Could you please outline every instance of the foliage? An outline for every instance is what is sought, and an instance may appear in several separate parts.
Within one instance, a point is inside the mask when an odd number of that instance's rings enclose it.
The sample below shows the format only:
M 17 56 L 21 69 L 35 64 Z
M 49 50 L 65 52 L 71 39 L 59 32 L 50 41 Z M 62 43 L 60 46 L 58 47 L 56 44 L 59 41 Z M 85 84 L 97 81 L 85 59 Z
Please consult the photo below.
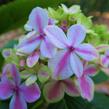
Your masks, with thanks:
M 82 109 L 80 108 L 87 109 L 108 109 L 109 107 L 108 103 L 109 105 L 109 97 L 103 94 L 97 93 L 95 93 L 95 96 L 92 102 L 90 103 L 89 103 L 81 98 L 77 97 L 79 98 L 73 98 L 69 96 L 66 95 L 63 100 L 62 100 L 59 102 L 54 104 L 50 104 L 47 109 Z

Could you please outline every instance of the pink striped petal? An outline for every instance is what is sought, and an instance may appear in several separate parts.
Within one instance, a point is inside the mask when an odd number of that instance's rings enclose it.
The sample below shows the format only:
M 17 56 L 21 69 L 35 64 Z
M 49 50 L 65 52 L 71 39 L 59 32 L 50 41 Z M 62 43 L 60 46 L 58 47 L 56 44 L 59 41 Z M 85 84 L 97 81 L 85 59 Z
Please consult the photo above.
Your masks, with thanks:
M 89 44 L 80 44 L 82 45 L 78 45 L 80 46 L 75 49 L 77 50 L 75 50 L 78 55 L 84 59 L 88 61 L 90 61 L 96 59 L 98 56 L 96 49 L 91 45 Z
M 56 102 L 60 101 L 64 96 L 64 87 L 63 83 L 62 83 L 59 81 L 52 81 L 50 82 L 45 85 L 43 90 L 44 96 L 47 101 L 52 103 L 53 101 L 53 103 Z
M 84 27 L 82 26 L 84 25 L 76 24 L 74 25 L 72 25 L 68 30 L 67 34 L 68 40 L 70 44 L 70 45 L 74 46 L 78 46 L 85 38 L 86 34 L 86 31 Z
M 83 76 L 80 78 L 78 78 L 78 84 L 80 89 L 81 95 L 81 96 L 89 101 L 91 101 L 93 99 L 94 91 L 94 84 L 92 80 L 90 80 L 92 79 L 87 76 Z
M 2 79 L 1 77 L 2 81 L 3 81 L 9 77 L 7 76 L 11 76 L 13 80 L 14 80 L 16 84 L 20 84 L 21 78 L 20 80 L 20 75 L 18 70 L 14 64 L 6 64 L 4 68 L 3 67 Z
M 13 83 L 11 81 L 7 80 L 0 82 L 0 99 L 4 100 L 7 99 L 12 96 L 13 92 L 12 87 L 13 89 Z
M 78 56 L 74 53 L 72 55 L 71 53 L 70 60 L 71 67 L 74 73 L 77 77 L 81 77 L 83 73 L 83 65 L 81 61 Z
M 29 19 L 27 23 L 27 25 L 36 31 L 40 33 L 41 32 L 43 32 L 43 30 L 48 24 L 48 18 L 49 20 L 48 15 L 46 11 L 46 10 L 43 9 L 39 7 L 35 7 L 37 8 L 34 8 L 30 14 Z
M 20 53 L 29 54 L 33 52 L 39 45 L 41 41 L 41 40 L 40 36 L 38 36 L 35 34 L 32 35 L 25 39 L 21 42 L 19 44 L 17 47 L 17 52 Z
M 27 105 L 22 95 L 15 95 L 12 97 L 9 107 L 10 105 L 10 109 L 27 109 Z
M 28 55 L 27 61 L 27 65 L 28 67 L 32 67 L 38 62 L 39 58 L 39 51 L 35 51 L 37 52 L 33 52 L 29 57 Z
M 97 70 L 96 65 L 92 64 L 87 66 L 84 68 L 84 75 L 94 76 L 97 72 Z
M 24 99 L 29 103 L 31 103 L 39 99 L 40 97 L 40 93 L 41 93 L 38 85 L 36 84 L 34 84 L 27 86 L 24 84 L 21 85 L 21 89 Z M 20 109 L 20 108 L 19 107 L 19 109 Z
M 55 49 L 54 45 L 52 45 L 47 37 L 41 42 L 41 45 L 40 47 L 41 55 L 44 57 L 50 58 L 54 56 L 56 52 L 56 47 Z
M 62 48 L 61 49 L 66 47 L 67 45 L 67 40 L 66 36 L 62 30 L 63 29 L 61 29 L 58 27 L 54 25 L 49 25 L 51 26 L 48 26 L 44 29 L 45 33 L 46 34 L 48 38 L 51 42 L 53 44 L 58 48 Z
M 52 75 L 53 78 L 59 80 L 68 78 L 73 74 L 70 64 L 70 60 L 69 56 L 70 56 L 69 52 L 62 50 L 60 51 L 58 51 L 55 56 L 55 57 L 50 59 L 48 63 L 49 68 L 51 69 L 53 74 Z
M 103 66 L 105 67 L 109 67 L 109 57 L 104 55 L 101 55 L 101 61 Z
M 65 92 L 70 96 L 79 96 L 79 91 L 76 85 L 73 80 L 69 79 L 65 79 L 67 80 L 63 80 L 63 82 L 65 86 Z

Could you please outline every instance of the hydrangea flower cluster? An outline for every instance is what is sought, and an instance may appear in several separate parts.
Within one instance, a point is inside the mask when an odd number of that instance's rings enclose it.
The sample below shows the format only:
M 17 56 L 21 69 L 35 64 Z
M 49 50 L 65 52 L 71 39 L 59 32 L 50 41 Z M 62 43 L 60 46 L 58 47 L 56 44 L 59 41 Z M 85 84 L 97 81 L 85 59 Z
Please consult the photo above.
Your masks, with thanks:
M 94 30 L 93 32 L 90 27 L 77 16 L 81 16 L 85 17 L 81 12 L 80 7 L 76 5 L 69 8 L 68 9 L 65 5 L 61 5 L 57 11 L 56 11 L 51 8 L 48 9 L 48 11 L 39 7 L 34 8 L 30 14 L 27 22 L 25 26 L 25 29 L 28 33 L 22 37 L 19 41 L 18 45 L 16 45 L 14 49 L 8 49 L 3 51 L 3 55 L 6 61 L 6 65 L 4 66 L 1 78 L 0 87 L 0 100 L 4 100 L 12 97 L 10 104 L 10 109 L 27 109 L 27 105 L 26 102 L 30 103 L 37 101 L 42 94 L 45 100 L 50 103 L 58 102 L 63 98 L 65 93 L 68 95 L 73 97 L 80 96 L 89 101 L 93 100 L 94 92 L 94 83 L 91 77 L 95 75 L 99 69 L 99 65 L 104 69 L 109 69 L 109 51 L 107 50 L 105 54 L 100 55 L 100 50 L 104 49 L 109 47 L 108 46 L 102 47 L 104 46 L 95 47 L 86 40 L 89 34 L 94 34 Z M 21 85 L 21 78 L 24 81 Z M 90 21 L 89 17 L 86 21 Z

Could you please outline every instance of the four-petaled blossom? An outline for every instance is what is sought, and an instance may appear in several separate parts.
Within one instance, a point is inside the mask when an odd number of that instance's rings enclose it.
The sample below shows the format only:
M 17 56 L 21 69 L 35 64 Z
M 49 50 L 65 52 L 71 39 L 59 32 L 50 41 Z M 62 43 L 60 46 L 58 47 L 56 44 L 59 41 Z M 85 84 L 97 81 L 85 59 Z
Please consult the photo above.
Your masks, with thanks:
M 81 95 L 81 96 L 89 101 L 91 101 L 93 99 L 94 91 L 94 84 L 92 80 L 89 76 L 94 76 L 96 74 L 97 70 L 98 69 L 94 66 L 96 65 L 90 64 L 92 65 L 85 65 L 84 68 L 83 73 L 81 77 L 77 78 L 77 84 L 78 84 Z
M 101 55 L 101 62 L 104 67 L 109 68 L 109 50 L 107 50 L 104 55 Z
M 53 72 L 53 78 L 56 79 L 65 79 L 70 77 L 73 73 L 78 77 L 80 77 L 83 73 L 83 65 L 79 57 L 79 56 L 85 60 L 87 61 L 91 61 L 96 58 L 97 58 L 98 55 L 95 48 L 92 45 L 88 44 L 81 44 L 85 38 L 86 34 L 86 30 L 85 29 L 82 25 L 78 24 L 74 24 L 76 25 L 73 25 L 69 28 L 67 34 L 67 38 L 66 36 L 62 30 L 58 27 L 54 25 L 47 26 L 44 30 L 48 38 L 51 42 L 55 46 L 59 49 L 55 56 L 49 60 L 48 64 L 51 69 Z
M 17 52 L 26 54 L 30 55 L 27 60 L 28 61 L 27 64 L 30 68 L 31 67 L 37 62 L 39 57 L 39 53 L 35 52 L 36 49 L 39 48 L 41 56 L 45 57 L 50 58 L 54 55 L 56 51 L 55 47 L 51 44 L 49 40 L 46 36 L 44 32 L 44 28 L 48 25 L 50 25 L 54 24 L 54 21 L 48 17 L 48 15 L 47 11 L 39 7 L 35 8 L 34 8 L 30 14 L 28 22 L 27 21 L 26 28 L 30 31 L 25 38 L 20 41 L 18 46 L 17 47 Z M 32 64 L 31 62 L 32 60 Z
M 47 83 L 44 87 L 43 91 L 45 98 L 47 101 L 52 103 L 60 101 L 64 96 L 65 92 L 66 93 L 70 96 L 78 96 L 79 95 L 79 91 L 74 82 L 72 79 L 68 79 L 64 80 L 60 80 L 56 81 L 54 80 Z
M 36 101 L 38 98 L 39 100 L 40 95 L 40 91 L 39 86 L 35 83 L 29 86 L 27 86 L 23 83 L 24 84 L 20 84 L 21 82 L 20 76 L 18 70 L 15 65 L 11 64 L 8 64 L 4 67 L 2 76 L 0 84 L 0 99 L 3 100 L 10 98 L 12 95 L 12 97 L 9 107 L 10 105 L 10 109 L 27 109 L 27 105 L 26 102 L 30 103 Z M 9 79 L 9 77 L 7 76 L 11 76 L 12 78 L 13 79 Z

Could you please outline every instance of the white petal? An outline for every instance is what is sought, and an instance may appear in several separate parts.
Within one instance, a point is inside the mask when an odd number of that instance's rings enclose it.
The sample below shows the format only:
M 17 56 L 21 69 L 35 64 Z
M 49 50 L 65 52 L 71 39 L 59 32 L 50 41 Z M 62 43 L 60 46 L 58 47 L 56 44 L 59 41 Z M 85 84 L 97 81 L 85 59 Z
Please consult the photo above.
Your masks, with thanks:
M 82 45 L 78 45 L 80 46 L 76 48 L 76 52 L 79 56 L 88 61 L 90 61 L 96 59 L 98 56 L 97 51 L 92 45 L 88 44 L 80 44 Z
M 67 45 L 67 40 L 66 36 L 62 30 L 63 29 L 61 29 L 58 27 L 53 25 L 49 25 L 51 26 L 48 26 L 44 29 L 45 33 L 50 41 L 51 41 L 52 45 L 53 43 L 55 47 L 56 46 L 58 48 L 62 49 L 66 47 Z
M 68 78 L 72 75 L 73 75 L 73 73 L 70 65 L 70 61 L 69 54 L 64 50 L 60 50 L 62 51 L 58 51 L 55 56 L 55 57 L 50 59 L 48 63 L 49 68 L 51 68 L 53 74 L 52 75 L 53 78 L 58 80 L 59 79 L 60 80 Z
M 67 35 L 68 39 L 70 45 L 74 46 L 78 46 L 82 41 L 83 43 L 83 39 L 84 40 L 86 35 L 86 31 L 83 25 L 77 24 L 73 25 L 68 29 Z
M 70 62 L 72 69 L 74 73 L 77 77 L 81 77 L 83 73 L 83 65 L 81 61 L 78 56 L 74 53 L 72 53 L 70 57 Z

